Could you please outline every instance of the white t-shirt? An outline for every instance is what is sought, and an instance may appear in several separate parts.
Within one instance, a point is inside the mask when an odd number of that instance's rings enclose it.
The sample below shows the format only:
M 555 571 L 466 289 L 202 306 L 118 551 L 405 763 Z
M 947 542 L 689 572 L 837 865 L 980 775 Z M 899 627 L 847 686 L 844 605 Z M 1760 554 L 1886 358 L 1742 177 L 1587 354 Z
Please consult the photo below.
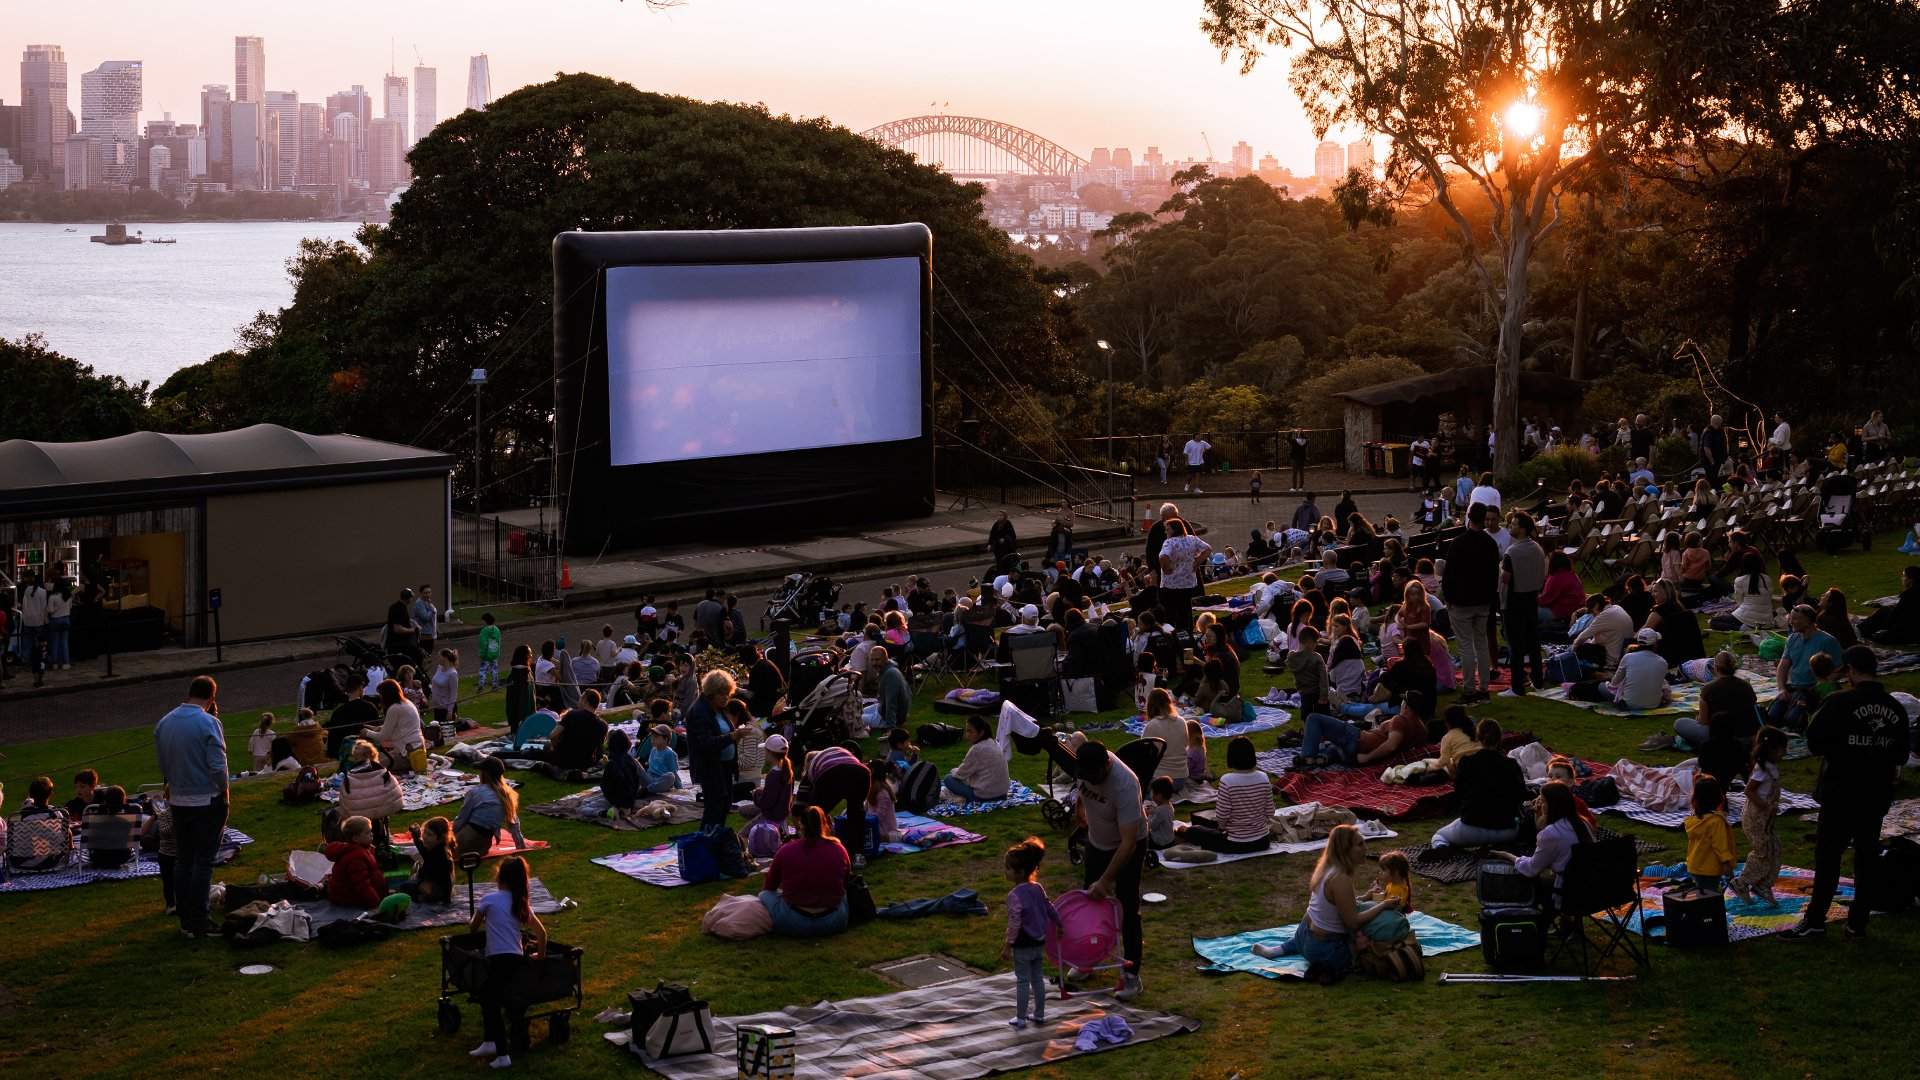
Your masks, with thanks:
M 1772 801 L 1778 797 L 1780 780 L 1778 766 L 1771 763 L 1761 763 L 1754 766 L 1747 784 L 1746 794 L 1749 799 L 1758 797 L 1765 801 Z
M 1617 699 L 1620 704 L 1639 709 L 1653 709 L 1661 706 L 1666 685 L 1667 663 L 1659 653 L 1650 649 L 1642 649 L 1628 653 L 1621 658 L 1613 683 L 1618 689 Z
M 555 662 L 551 658 L 543 657 L 536 659 L 534 667 L 534 684 L 539 685 L 552 685 L 554 681 Z
M 1206 453 L 1212 448 L 1210 443 L 1198 439 L 1188 440 L 1183 449 L 1189 466 L 1204 466 Z
M 1783 422 L 1774 429 L 1769 441 L 1772 445 L 1783 451 L 1790 448 L 1791 429 L 1789 423 Z
M 47 599 L 47 614 L 50 619 L 65 618 L 71 618 L 72 601 L 70 597 L 57 590 L 49 593 Z
M 1621 607 L 1610 604 L 1597 615 L 1584 631 L 1575 637 L 1571 644 L 1576 645 L 1590 641 L 1605 648 L 1609 664 L 1618 662 L 1625 642 L 1634 632 L 1631 616 Z
M 1480 503 L 1499 510 L 1502 505 L 1500 492 L 1495 487 L 1484 485 L 1477 485 L 1471 491 L 1469 497 L 1469 506 Z

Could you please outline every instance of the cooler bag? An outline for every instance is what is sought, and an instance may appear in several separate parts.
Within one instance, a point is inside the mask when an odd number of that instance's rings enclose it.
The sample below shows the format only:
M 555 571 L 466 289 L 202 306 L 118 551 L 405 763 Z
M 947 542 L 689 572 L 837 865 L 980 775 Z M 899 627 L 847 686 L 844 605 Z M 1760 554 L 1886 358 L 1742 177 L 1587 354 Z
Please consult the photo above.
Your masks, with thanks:
M 701 883 L 716 880 L 721 876 L 717 854 L 714 849 L 713 837 L 701 832 L 695 832 L 674 837 L 670 840 L 675 845 L 679 876 L 688 883 Z
M 1670 891 L 1663 895 L 1665 941 L 1674 948 L 1695 948 L 1727 945 L 1728 941 L 1727 920 L 1723 895 L 1689 887 Z
M 1481 941 L 1484 958 L 1493 970 L 1508 972 L 1531 970 L 1540 966 L 1544 960 L 1545 942 L 1539 909 L 1531 907 L 1503 907 L 1499 908 L 1483 908 L 1480 914 Z

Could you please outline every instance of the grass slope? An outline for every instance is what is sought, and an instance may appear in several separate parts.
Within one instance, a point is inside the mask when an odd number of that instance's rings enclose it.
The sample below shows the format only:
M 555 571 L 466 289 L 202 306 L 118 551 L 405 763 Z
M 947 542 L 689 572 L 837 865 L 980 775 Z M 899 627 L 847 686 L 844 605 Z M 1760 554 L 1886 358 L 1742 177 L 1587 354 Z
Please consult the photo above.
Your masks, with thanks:
M 1916 1041 L 1910 1019 L 1920 918 L 1877 918 L 1870 943 L 1757 941 L 1711 955 L 1656 949 L 1653 976 L 1629 985 L 1460 988 L 1350 980 L 1333 989 L 1197 974 L 1188 939 L 1292 922 L 1300 916 L 1312 856 L 1284 856 L 1149 878 L 1172 902 L 1147 909 L 1146 1004 L 1201 1018 L 1200 1033 L 1045 1067 L 1038 1075 L 1127 1077 L 1340 1076 L 1417 1072 L 1468 1077 L 1549 1069 L 1560 1076 L 1706 1076 L 1911 1075 Z M 343 953 L 290 944 L 242 954 L 215 942 L 186 943 L 162 914 L 158 883 L 146 880 L 0 898 L 0 1073 L 29 1068 L 96 1075 L 270 1075 L 292 1064 L 337 1075 L 428 1076 L 472 1068 L 463 1051 L 477 1039 L 477 1008 L 465 1006 L 466 1026 L 451 1040 L 434 1035 L 437 941 L 430 931 Z M 1057 842 L 1033 807 L 966 819 L 987 843 L 874 862 L 866 877 L 881 903 L 975 887 L 996 910 L 986 918 L 878 922 L 829 941 L 726 943 L 698 933 L 698 918 L 720 892 L 745 891 L 740 882 L 658 890 L 589 864 L 591 857 L 659 843 L 677 827 L 630 834 L 527 815 L 526 832 L 555 846 L 531 859 L 537 876 L 581 906 L 547 920 L 556 939 L 585 946 L 588 1014 L 659 978 L 687 981 L 723 1015 L 891 990 L 869 967 L 884 960 L 937 950 L 992 970 L 999 950 L 1000 851 L 1031 832 Z M 128 717 L 135 729 L 10 747 L 0 771 L 15 810 L 34 774 L 52 774 L 63 792 L 74 768 L 96 764 L 108 781 L 131 785 L 156 778 L 146 717 Z M 1672 763 L 1680 756 L 1633 750 L 1662 721 L 1618 719 L 1538 700 L 1495 699 L 1482 711 L 1583 757 Z M 258 841 L 216 876 L 234 882 L 282 869 L 287 850 L 318 843 L 317 811 L 279 803 L 280 780 L 237 783 L 232 822 Z M 568 1048 L 539 1047 L 521 1064 L 534 1076 L 585 1077 L 638 1068 L 584 1019 Z M 1816 587 L 1840 586 L 1857 602 L 1894 590 L 1905 561 L 1885 543 L 1877 553 L 1806 559 Z M 1431 914 L 1470 926 L 1477 920 L 1471 886 L 1417 881 L 1417 903 Z M 1789 816 L 1780 825 L 1787 863 L 1810 867 L 1812 828 Z M 1657 862 L 1679 859 L 1682 835 L 1612 818 L 1607 824 L 1667 843 Z M 1079 884 L 1058 842 L 1042 873 L 1054 893 Z M 525 801 L 541 802 L 578 788 L 521 773 Z M 236 763 L 258 714 L 233 710 L 225 718 Z M 1811 791 L 1816 764 L 1796 761 L 1783 770 L 1787 787 Z M 1482 970 L 1477 951 L 1438 958 L 1433 972 Z M 1423 842 L 1442 820 L 1399 823 L 1404 843 Z M 1016 756 L 1014 775 L 1031 784 L 1043 777 L 1042 759 Z M 501 716 L 496 694 L 462 707 L 485 722 Z M 242 962 L 276 966 L 264 979 L 237 975 Z M 922 691 L 913 722 L 930 717 L 932 691 Z M 1894 688 L 1920 689 L 1920 676 L 1891 677 Z M 1266 689 L 1257 666 L 1248 668 L 1248 692 Z M 944 766 L 958 762 L 958 747 L 929 755 Z M 1222 768 L 1225 744 L 1216 740 L 1211 757 Z M 58 697 L 22 708 L 59 708 Z

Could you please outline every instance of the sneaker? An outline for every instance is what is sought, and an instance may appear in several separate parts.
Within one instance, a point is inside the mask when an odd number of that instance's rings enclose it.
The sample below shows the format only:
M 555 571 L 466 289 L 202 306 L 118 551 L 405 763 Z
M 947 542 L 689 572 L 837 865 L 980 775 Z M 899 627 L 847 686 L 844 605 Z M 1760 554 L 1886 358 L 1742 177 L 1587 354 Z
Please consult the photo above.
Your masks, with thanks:
M 1826 928 L 1824 924 L 1811 924 L 1804 922 L 1800 922 L 1776 935 L 1784 940 L 1798 941 L 1825 936 Z
M 1920 754 L 1914 754 L 1910 753 L 1906 763 L 1906 767 L 1911 768 L 1920 768 Z
M 1143 988 L 1139 975 L 1133 973 L 1128 973 L 1123 975 L 1120 987 L 1114 993 L 1115 1000 L 1126 1001 L 1134 999 L 1142 992 Z
M 1505 698 L 1516 698 L 1528 696 L 1528 690 L 1524 687 L 1512 687 L 1499 693 L 1497 696 Z
M 498 1051 L 495 1043 L 487 1040 L 468 1052 L 468 1057 L 479 1058 L 490 1058 L 498 1056 Z
M 496 1070 L 508 1068 L 512 1066 L 512 1060 L 510 1056 L 503 1054 L 489 1062 L 489 1067 Z
M 1851 941 L 1864 940 L 1868 936 L 1865 929 L 1858 929 L 1850 922 L 1844 926 L 1844 939 Z
M 1028 1026 L 1028 1022 L 1025 1018 L 1017 1016 L 1009 1021 L 1009 1026 L 1017 1030 L 1023 1029 Z
M 1654 733 L 1641 743 L 1639 749 L 1643 751 L 1651 751 L 1673 749 L 1675 741 L 1674 737 L 1668 734 L 1660 733 Z

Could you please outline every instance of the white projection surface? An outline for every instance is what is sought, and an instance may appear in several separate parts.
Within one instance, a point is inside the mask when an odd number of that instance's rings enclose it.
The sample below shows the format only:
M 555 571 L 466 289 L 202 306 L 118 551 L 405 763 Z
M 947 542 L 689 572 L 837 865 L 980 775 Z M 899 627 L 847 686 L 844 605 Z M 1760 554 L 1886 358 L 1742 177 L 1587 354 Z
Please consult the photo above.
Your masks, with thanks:
M 611 462 L 615 467 L 906 440 L 922 436 L 921 329 L 922 263 L 915 257 L 753 264 L 619 266 L 605 270 Z

